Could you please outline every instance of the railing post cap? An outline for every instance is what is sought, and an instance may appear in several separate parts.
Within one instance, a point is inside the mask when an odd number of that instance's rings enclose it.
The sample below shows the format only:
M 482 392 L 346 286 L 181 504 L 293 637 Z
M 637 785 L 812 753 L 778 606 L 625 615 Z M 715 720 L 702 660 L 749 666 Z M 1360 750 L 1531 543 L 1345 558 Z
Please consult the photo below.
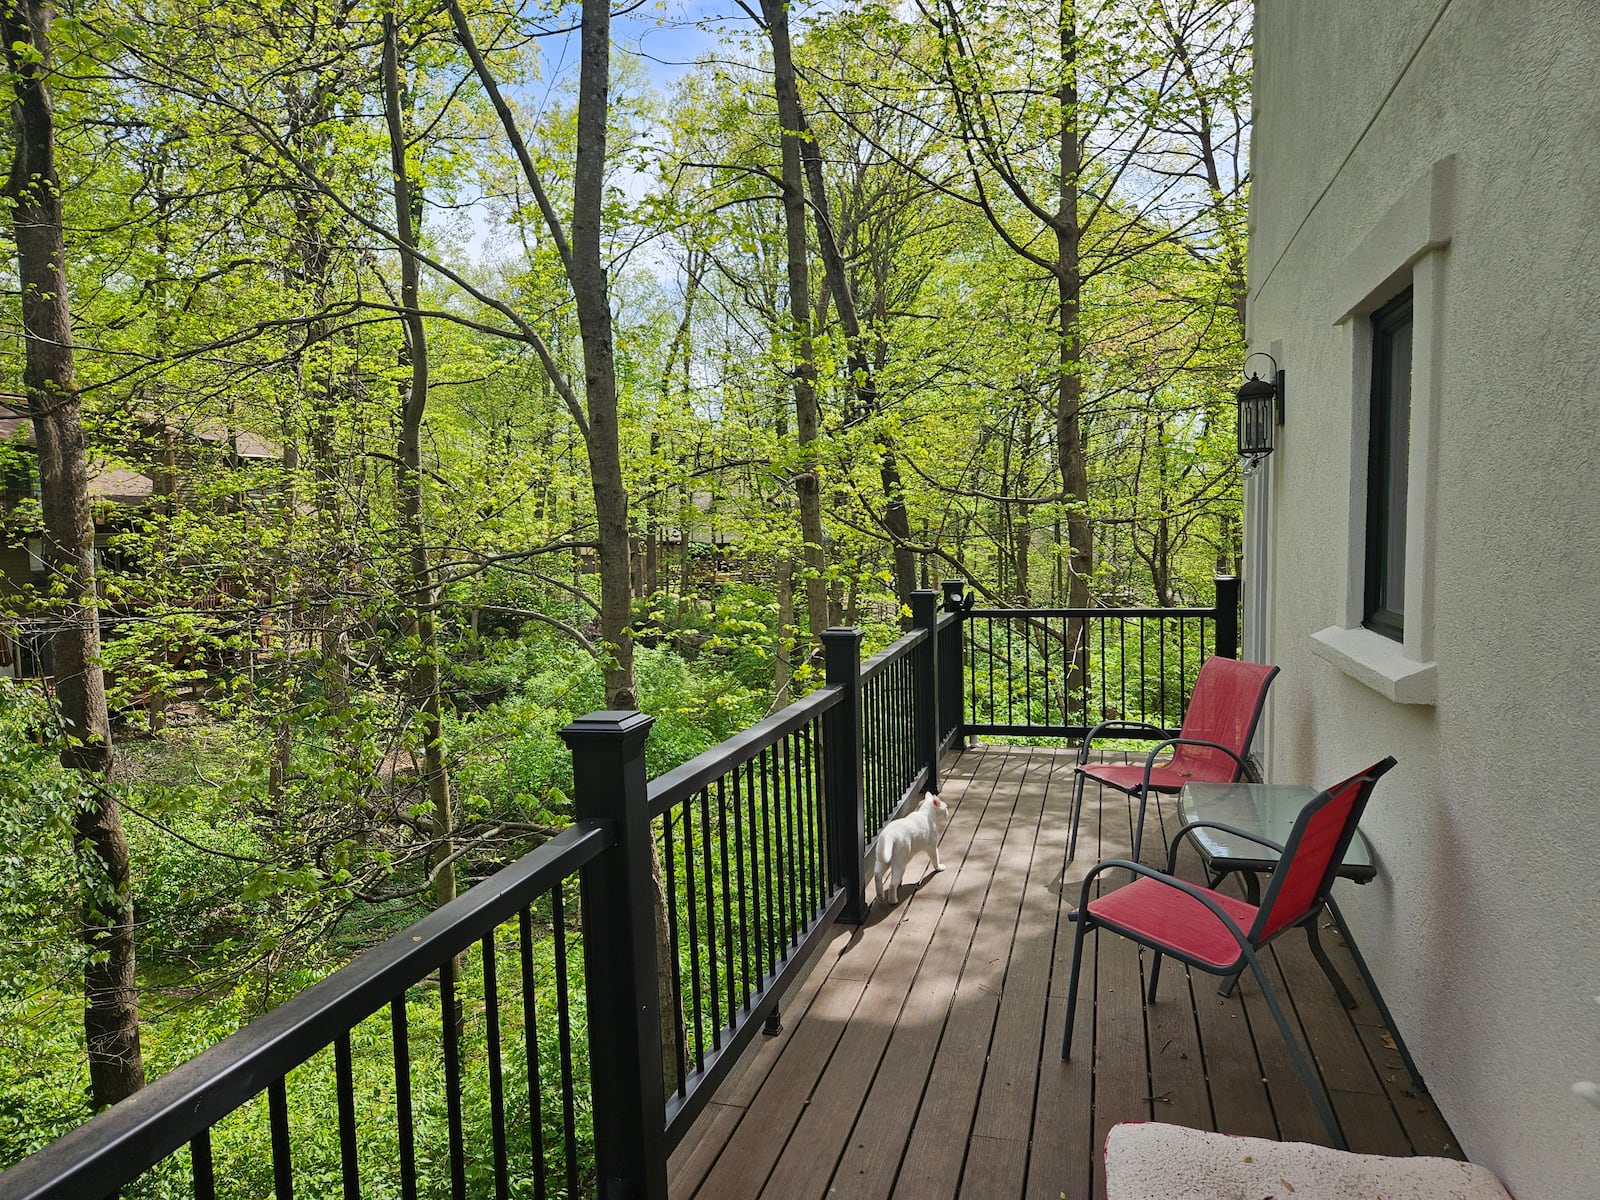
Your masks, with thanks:
M 957 578 L 942 580 L 942 587 L 943 597 L 947 608 L 959 604 L 966 585 L 965 580 Z
M 636 710 L 604 710 L 590 713 L 575 719 L 560 731 L 560 735 L 569 748 L 575 750 L 581 745 L 586 746 L 620 739 L 630 749 L 635 743 L 642 744 L 656 718 Z
M 822 632 L 821 638 L 824 643 L 849 641 L 858 642 L 864 638 L 864 630 L 858 627 L 848 626 L 830 627 Z

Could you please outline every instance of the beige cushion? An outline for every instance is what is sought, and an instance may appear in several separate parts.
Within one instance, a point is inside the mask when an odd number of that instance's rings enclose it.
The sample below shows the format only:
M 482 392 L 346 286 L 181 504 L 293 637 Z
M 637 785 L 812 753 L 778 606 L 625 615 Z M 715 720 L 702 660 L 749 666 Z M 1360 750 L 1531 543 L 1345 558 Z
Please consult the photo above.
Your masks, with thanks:
M 1269 1197 L 1279 1200 L 1510 1200 L 1507 1193 L 1490 1171 L 1472 1164 L 1442 1158 L 1360 1155 L 1309 1144 L 1219 1134 L 1160 1123 L 1125 1123 L 1112 1127 L 1105 1144 L 1106 1200 L 1264 1200 Z

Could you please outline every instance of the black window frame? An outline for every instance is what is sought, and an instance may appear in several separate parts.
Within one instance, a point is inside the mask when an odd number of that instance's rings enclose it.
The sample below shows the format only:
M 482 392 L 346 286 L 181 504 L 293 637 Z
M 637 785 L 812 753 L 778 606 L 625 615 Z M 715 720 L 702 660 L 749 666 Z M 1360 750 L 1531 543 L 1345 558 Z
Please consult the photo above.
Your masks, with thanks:
M 1370 315 L 1372 362 L 1367 469 L 1367 507 L 1363 625 L 1381 635 L 1402 642 L 1404 631 L 1406 521 L 1412 368 L 1414 356 L 1413 293 L 1409 287 Z M 1396 375 L 1397 352 L 1403 344 L 1406 361 L 1404 375 Z

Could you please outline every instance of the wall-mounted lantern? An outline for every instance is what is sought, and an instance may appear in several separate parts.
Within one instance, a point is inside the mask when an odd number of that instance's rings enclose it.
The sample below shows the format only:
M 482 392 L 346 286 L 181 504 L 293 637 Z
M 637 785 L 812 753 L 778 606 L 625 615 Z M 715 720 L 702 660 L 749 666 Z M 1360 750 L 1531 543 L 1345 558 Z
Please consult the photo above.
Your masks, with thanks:
M 1238 412 L 1237 425 L 1238 449 L 1240 456 L 1253 464 L 1271 454 L 1275 448 L 1276 427 L 1284 422 L 1284 372 L 1278 369 L 1275 359 L 1261 351 L 1246 357 L 1245 366 L 1252 358 L 1265 357 L 1271 364 L 1270 379 L 1262 379 L 1259 374 L 1251 372 L 1237 391 Z

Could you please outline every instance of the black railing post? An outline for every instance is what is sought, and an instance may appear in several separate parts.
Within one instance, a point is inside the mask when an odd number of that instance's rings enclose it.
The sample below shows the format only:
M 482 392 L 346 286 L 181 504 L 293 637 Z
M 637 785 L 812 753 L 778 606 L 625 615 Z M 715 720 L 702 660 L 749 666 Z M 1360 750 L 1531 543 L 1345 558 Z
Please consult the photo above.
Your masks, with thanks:
M 1216 632 L 1214 653 L 1218 656 L 1235 659 L 1239 657 L 1240 640 L 1239 615 L 1240 591 L 1240 579 L 1235 576 L 1216 576 L 1214 580 L 1215 586 L 1215 620 Z
M 665 1200 L 667 1193 L 664 1092 L 654 916 L 651 839 L 644 746 L 654 718 L 633 711 L 602 711 L 579 718 L 560 732 L 573 757 L 575 817 L 609 821 L 615 829 L 615 845 L 582 870 L 580 885 L 583 920 L 594 1133 L 598 1194 L 604 1200 Z
M 964 610 L 966 585 L 964 578 L 942 580 L 943 611 L 958 614 L 949 645 L 940 664 L 939 681 L 945 689 L 941 701 L 941 710 L 956 733 L 955 746 L 964 746 L 966 717 L 966 700 L 964 684 L 965 648 Z
M 926 630 L 927 636 L 925 643 L 918 651 L 919 657 L 916 672 L 916 688 L 912 701 L 915 707 L 917 736 L 924 741 L 927 776 L 926 790 L 936 793 L 940 790 L 939 751 L 941 738 L 938 628 L 939 594 L 931 590 L 916 590 L 911 595 L 912 627 Z
M 827 629 L 822 633 L 825 661 L 825 682 L 844 689 L 843 701 L 823 714 L 829 849 L 836 883 L 844 889 L 846 898 L 839 922 L 861 925 L 867 914 L 862 867 L 865 849 L 863 745 L 860 680 L 862 629 L 848 627 Z

